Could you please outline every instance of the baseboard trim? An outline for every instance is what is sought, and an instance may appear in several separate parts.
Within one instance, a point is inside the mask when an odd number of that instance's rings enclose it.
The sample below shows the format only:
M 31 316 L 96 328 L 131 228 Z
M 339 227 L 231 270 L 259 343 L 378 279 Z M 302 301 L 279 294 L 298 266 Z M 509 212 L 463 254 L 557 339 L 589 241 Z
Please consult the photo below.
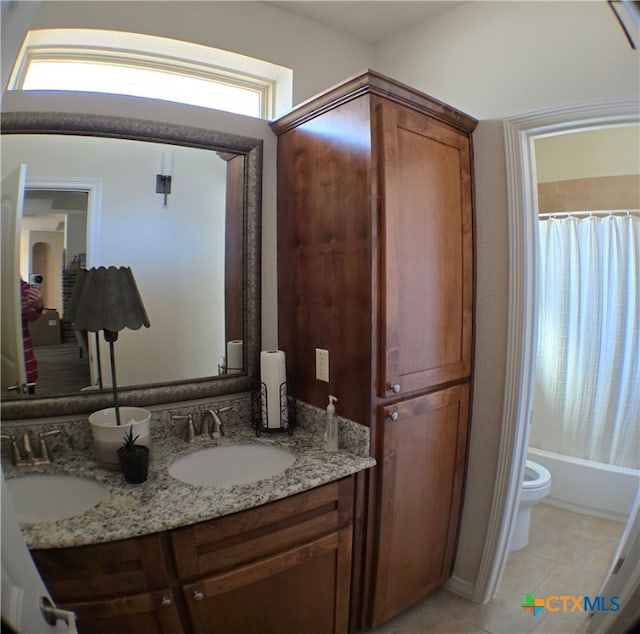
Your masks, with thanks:
M 473 597 L 474 593 L 474 584 L 457 576 L 453 575 L 447 581 L 444 585 L 445 588 L 457 595 L 470 600 L 475 601 Z

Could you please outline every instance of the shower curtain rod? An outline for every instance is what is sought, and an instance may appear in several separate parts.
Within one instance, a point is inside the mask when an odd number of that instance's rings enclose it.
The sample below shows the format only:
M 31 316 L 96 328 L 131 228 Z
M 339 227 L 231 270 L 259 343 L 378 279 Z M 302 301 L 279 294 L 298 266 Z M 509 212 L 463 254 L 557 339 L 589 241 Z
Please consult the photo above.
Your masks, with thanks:
M 586 217 L 591 216 L 628 216 L 632 214 L 640 214 L 640 210 L 614 210 L 584 211 L 568 211 L 545 213 L 538 214 L 538 219 L 545 219 L 563 217 L 571 217 L 582 216 Z

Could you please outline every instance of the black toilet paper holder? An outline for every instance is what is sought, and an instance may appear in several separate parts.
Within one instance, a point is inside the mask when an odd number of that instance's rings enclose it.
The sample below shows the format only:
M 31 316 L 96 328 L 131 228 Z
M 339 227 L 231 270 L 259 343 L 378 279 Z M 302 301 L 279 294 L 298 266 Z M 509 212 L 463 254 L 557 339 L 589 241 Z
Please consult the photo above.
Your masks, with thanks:
M 295 399 L 288 395 L 292 393 L 292 385 L 289 381 L 281 383 L 279 388 L 280 412 L 280 419 L 277 425 L 271 425 L 268 416 L 268 400 L 269 396 L 265 382 L 256 382 L 256 389 L 253 390 L 251 397 L 251 414 L 253 426 L 256 432 L 256 436 L 260 436 L 261 432 L 272 433 L 281 433 L 286 432 L 291 436 L 297 423 L 296 416 L 296 408 Z

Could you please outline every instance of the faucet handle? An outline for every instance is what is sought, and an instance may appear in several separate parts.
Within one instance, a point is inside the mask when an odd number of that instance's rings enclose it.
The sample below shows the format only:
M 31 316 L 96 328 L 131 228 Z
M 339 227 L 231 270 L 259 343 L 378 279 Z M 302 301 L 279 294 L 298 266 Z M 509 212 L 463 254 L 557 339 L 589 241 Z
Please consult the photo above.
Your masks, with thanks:
M 218 416 L 216 411 L 212 409 L 209 409 L 204 412 L 204 418 L 206 419 L 207 429 L 210 437 L 214 439 L 220 437 L 222 433 L 221 428 L 221 422 Z M 203 424 L 204 426 L 204 419 Z
M 19 448 L 18 447 L 15 434 L 0 434 L 0 438 L 10 440 L 11 444 L 12 461 L 14 465 L 22 464 L 22 460 Z
M 47 443 L 46 438 L 50 436 L 59 435 L 62 431 L 58 429 L 54 429 L 47 432 L 40 432 L 39 435 L 40 461 L 43 463 L 49 463 L 52 459 L 50 450 Z
M 28 459 L 33 463 L 33 451 L 31 445 L 31 437 L 29 431 L 25 431 L 22 437 L 22 442 L 26 459 Z
M 195 426 L 193 420 L 193 414 L 189 413 L 185 415 L 172 415 L 171 418 L 173 420 L 187 420 L 187 429 L 185 441 L 189 442 L 193 442 L 195 438 L 196 434 Z
M 219 413 L 225 412 L 231 410 L 231 406 L 227 406 L 222 408 L 206 410 L 208 411 L 204 414 L 208 414 L 210 419 L 209 426 L 209 432 L 211 437 L 215 439 L 220 438 L 224 434 L 223 429 L 223 425 L 222 421 L 219 416 Z

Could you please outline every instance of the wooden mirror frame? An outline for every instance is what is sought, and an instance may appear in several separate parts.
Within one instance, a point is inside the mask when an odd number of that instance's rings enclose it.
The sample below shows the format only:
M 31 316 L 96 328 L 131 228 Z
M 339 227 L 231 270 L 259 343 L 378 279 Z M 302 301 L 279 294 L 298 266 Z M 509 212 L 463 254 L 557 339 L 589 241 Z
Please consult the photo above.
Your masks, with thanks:
M 243 268 L 244 310 L 244 374 L 225 377 L 211 377 L 118 388 L 120 405 L 144 406 L 210 397 L 250 390 L 259 373 L 261 318 L 261 224 L 263 140 L 199 128 L 139 119 L 97 115 L 38 112 L 16 112 L 3 114 L 0 123 L 1 134 L 49 134 L 116 138 L 169 144 L 221 152 L 229 152 L 245 155 L 244 202 L 244 264 Z M 10 420 L 83 414 L 113 405 L 111 390 L 98 393 L 44 397 L 28 397 L 1 402 L 0 415 L 3 420 Z

